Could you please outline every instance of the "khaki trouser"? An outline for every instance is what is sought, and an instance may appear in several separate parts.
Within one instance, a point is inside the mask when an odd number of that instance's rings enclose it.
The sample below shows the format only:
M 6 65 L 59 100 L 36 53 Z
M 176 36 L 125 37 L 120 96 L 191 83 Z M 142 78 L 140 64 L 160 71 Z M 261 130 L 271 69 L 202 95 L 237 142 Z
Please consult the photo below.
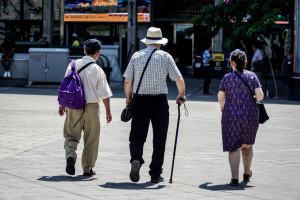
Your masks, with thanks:
M 65 142 L 64 146 L 66 153 L 66 158 L 72 157 L 77 159 L 77 153 L 76 155 L 77 146 L 81 137 L 82 129 L 84 133 L 83 137 L 84 141 L 84 148 L 82 154 L 82 165 L 83 171 L 88 171 L 92 169 L 95 165 L 97 158 L 98 154 L 98 150 L 100 131 L 100 120 L 99 103 L 91 103 L 85 105 L 85 112 L 81 119 L 73 129 L 73 127 L 83 113 L 83 109 L 75 110 L 71 109 L 67 109 L 66 113 L 66 117 L 64 125 L 64 132 Z

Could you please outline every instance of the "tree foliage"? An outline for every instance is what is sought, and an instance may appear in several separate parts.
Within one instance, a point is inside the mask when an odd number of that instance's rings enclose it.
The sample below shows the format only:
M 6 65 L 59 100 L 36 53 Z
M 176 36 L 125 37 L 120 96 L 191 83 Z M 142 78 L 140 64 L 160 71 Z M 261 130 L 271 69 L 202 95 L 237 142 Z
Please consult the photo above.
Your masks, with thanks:
M 229 35 L 229 43 L 232 44 L 239 39 L 250 39 L 257 38 L 260 34 L 267 35 L 271 32 L 271 28 L 279 18 L 288 18 L 285 20 L 289 20 L 293 19 L 294 0 L 228 0 L 226 1 L 221 1 L 217 6 L 213 5 L 203 8 L 201 15 L 194 17 L 192 21 L 195 26 L 189 32 L 196 32 L 205 37 L 213 37 L 218 33 L 220 29 L 223 29 L 225 34 Z M 294 24 L 290 23 L 291 27 Z

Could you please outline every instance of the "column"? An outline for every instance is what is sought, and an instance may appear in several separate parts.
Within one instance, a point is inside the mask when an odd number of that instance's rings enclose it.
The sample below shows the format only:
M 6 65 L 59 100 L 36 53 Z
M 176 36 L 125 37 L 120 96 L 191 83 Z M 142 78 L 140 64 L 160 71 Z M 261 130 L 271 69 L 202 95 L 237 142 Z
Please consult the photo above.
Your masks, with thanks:
M 295 73 L 300 77 L 300 43 L 300 32 L 299 34 L 300 28 L 300 2 L 296 0 L 295 1 L 295 19 L 294 23 L 295 27 L 294 32 L 294 38 L 295 36 L 294 44 L 295 48 L 294 46 L 295 64 Z
M 130 54 L 132 54 L 136 49 L 137 51 L 137 9 L 136 0 L 128 0 L 128 19 L 127 38 L 127 54 L 128 54 L 130 50 Z
M 215 52 L 223 52 L 223 29 L 220 29 L 219 33 L 212 39 L 212 49 L 213 47 L 212 51 Z M 219 4 L 221 0 L 216 0 L 214 1 L 215 5 Z
M 53 9 L 53 0 L 43 0 L 43 34 L 47 36 L 47 42 L 48 40 L 51 46 L 53 43 Z

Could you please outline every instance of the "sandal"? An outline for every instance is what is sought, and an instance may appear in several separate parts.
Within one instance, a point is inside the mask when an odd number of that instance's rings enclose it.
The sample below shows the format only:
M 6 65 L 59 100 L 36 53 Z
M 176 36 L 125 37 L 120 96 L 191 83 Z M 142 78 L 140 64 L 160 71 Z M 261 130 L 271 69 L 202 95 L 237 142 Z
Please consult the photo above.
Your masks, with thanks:
M 250 171 L 250 174 L 243 174 L 243 182 L 250 182 L 250 177 L 252 177 L 252 171 Z
M 238 186 L 238 184 L 239 180 L 237 179 L 231 179 L 230 185 L 233 186 Z

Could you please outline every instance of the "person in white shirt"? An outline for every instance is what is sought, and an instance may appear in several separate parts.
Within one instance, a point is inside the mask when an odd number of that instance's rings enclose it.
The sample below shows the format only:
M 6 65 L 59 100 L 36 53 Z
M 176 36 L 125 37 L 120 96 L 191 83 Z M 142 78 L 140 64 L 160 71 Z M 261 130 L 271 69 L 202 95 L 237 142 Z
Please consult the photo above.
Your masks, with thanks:
M 83 176 L 90 176 L 95 175 L 95 171 L 92 170 L 97 159 L 100 133 L 100 112 L 99 103 L 103 101 L 106 111 L 106 117 L 107 123 L 110 123 L 112 119 L 110 108 L 110 98 L 112 94 L 111 90 L 107 82 L 105 74 L 101 68 L 95 63 L 99 56 L 101 51 L 101 45 L 99 41 L 94 39 L 90 39 L 85 42 L 84 51 L 86 55 L 81 59 L 76 60 L 76 69 L 77 71 L 87 64 L 93 62 L 79 74 L 84 89 L 85 103 L 85 110 L 81 109 L 76 110 L 74 109 L 70 109 L 60 105 L 58 111 L 60 116 L 66 115 L 64 126 L 64 131 L 66 159 L 67 161 L 66 172 L 71 175 L 75 175 L 75 163 L 77 158 L 76 149 L 77 151 L 77 146 L 81 137 L 81 133 L 83 130 L 84 148 L 82 154 L 82 160 Z M 71 62 L 66 71 L 66 75 L 71 72 Z M 77 126 L 73 125 L 78 121 Z M 78 120 L 82 115 L 82 119 Z

